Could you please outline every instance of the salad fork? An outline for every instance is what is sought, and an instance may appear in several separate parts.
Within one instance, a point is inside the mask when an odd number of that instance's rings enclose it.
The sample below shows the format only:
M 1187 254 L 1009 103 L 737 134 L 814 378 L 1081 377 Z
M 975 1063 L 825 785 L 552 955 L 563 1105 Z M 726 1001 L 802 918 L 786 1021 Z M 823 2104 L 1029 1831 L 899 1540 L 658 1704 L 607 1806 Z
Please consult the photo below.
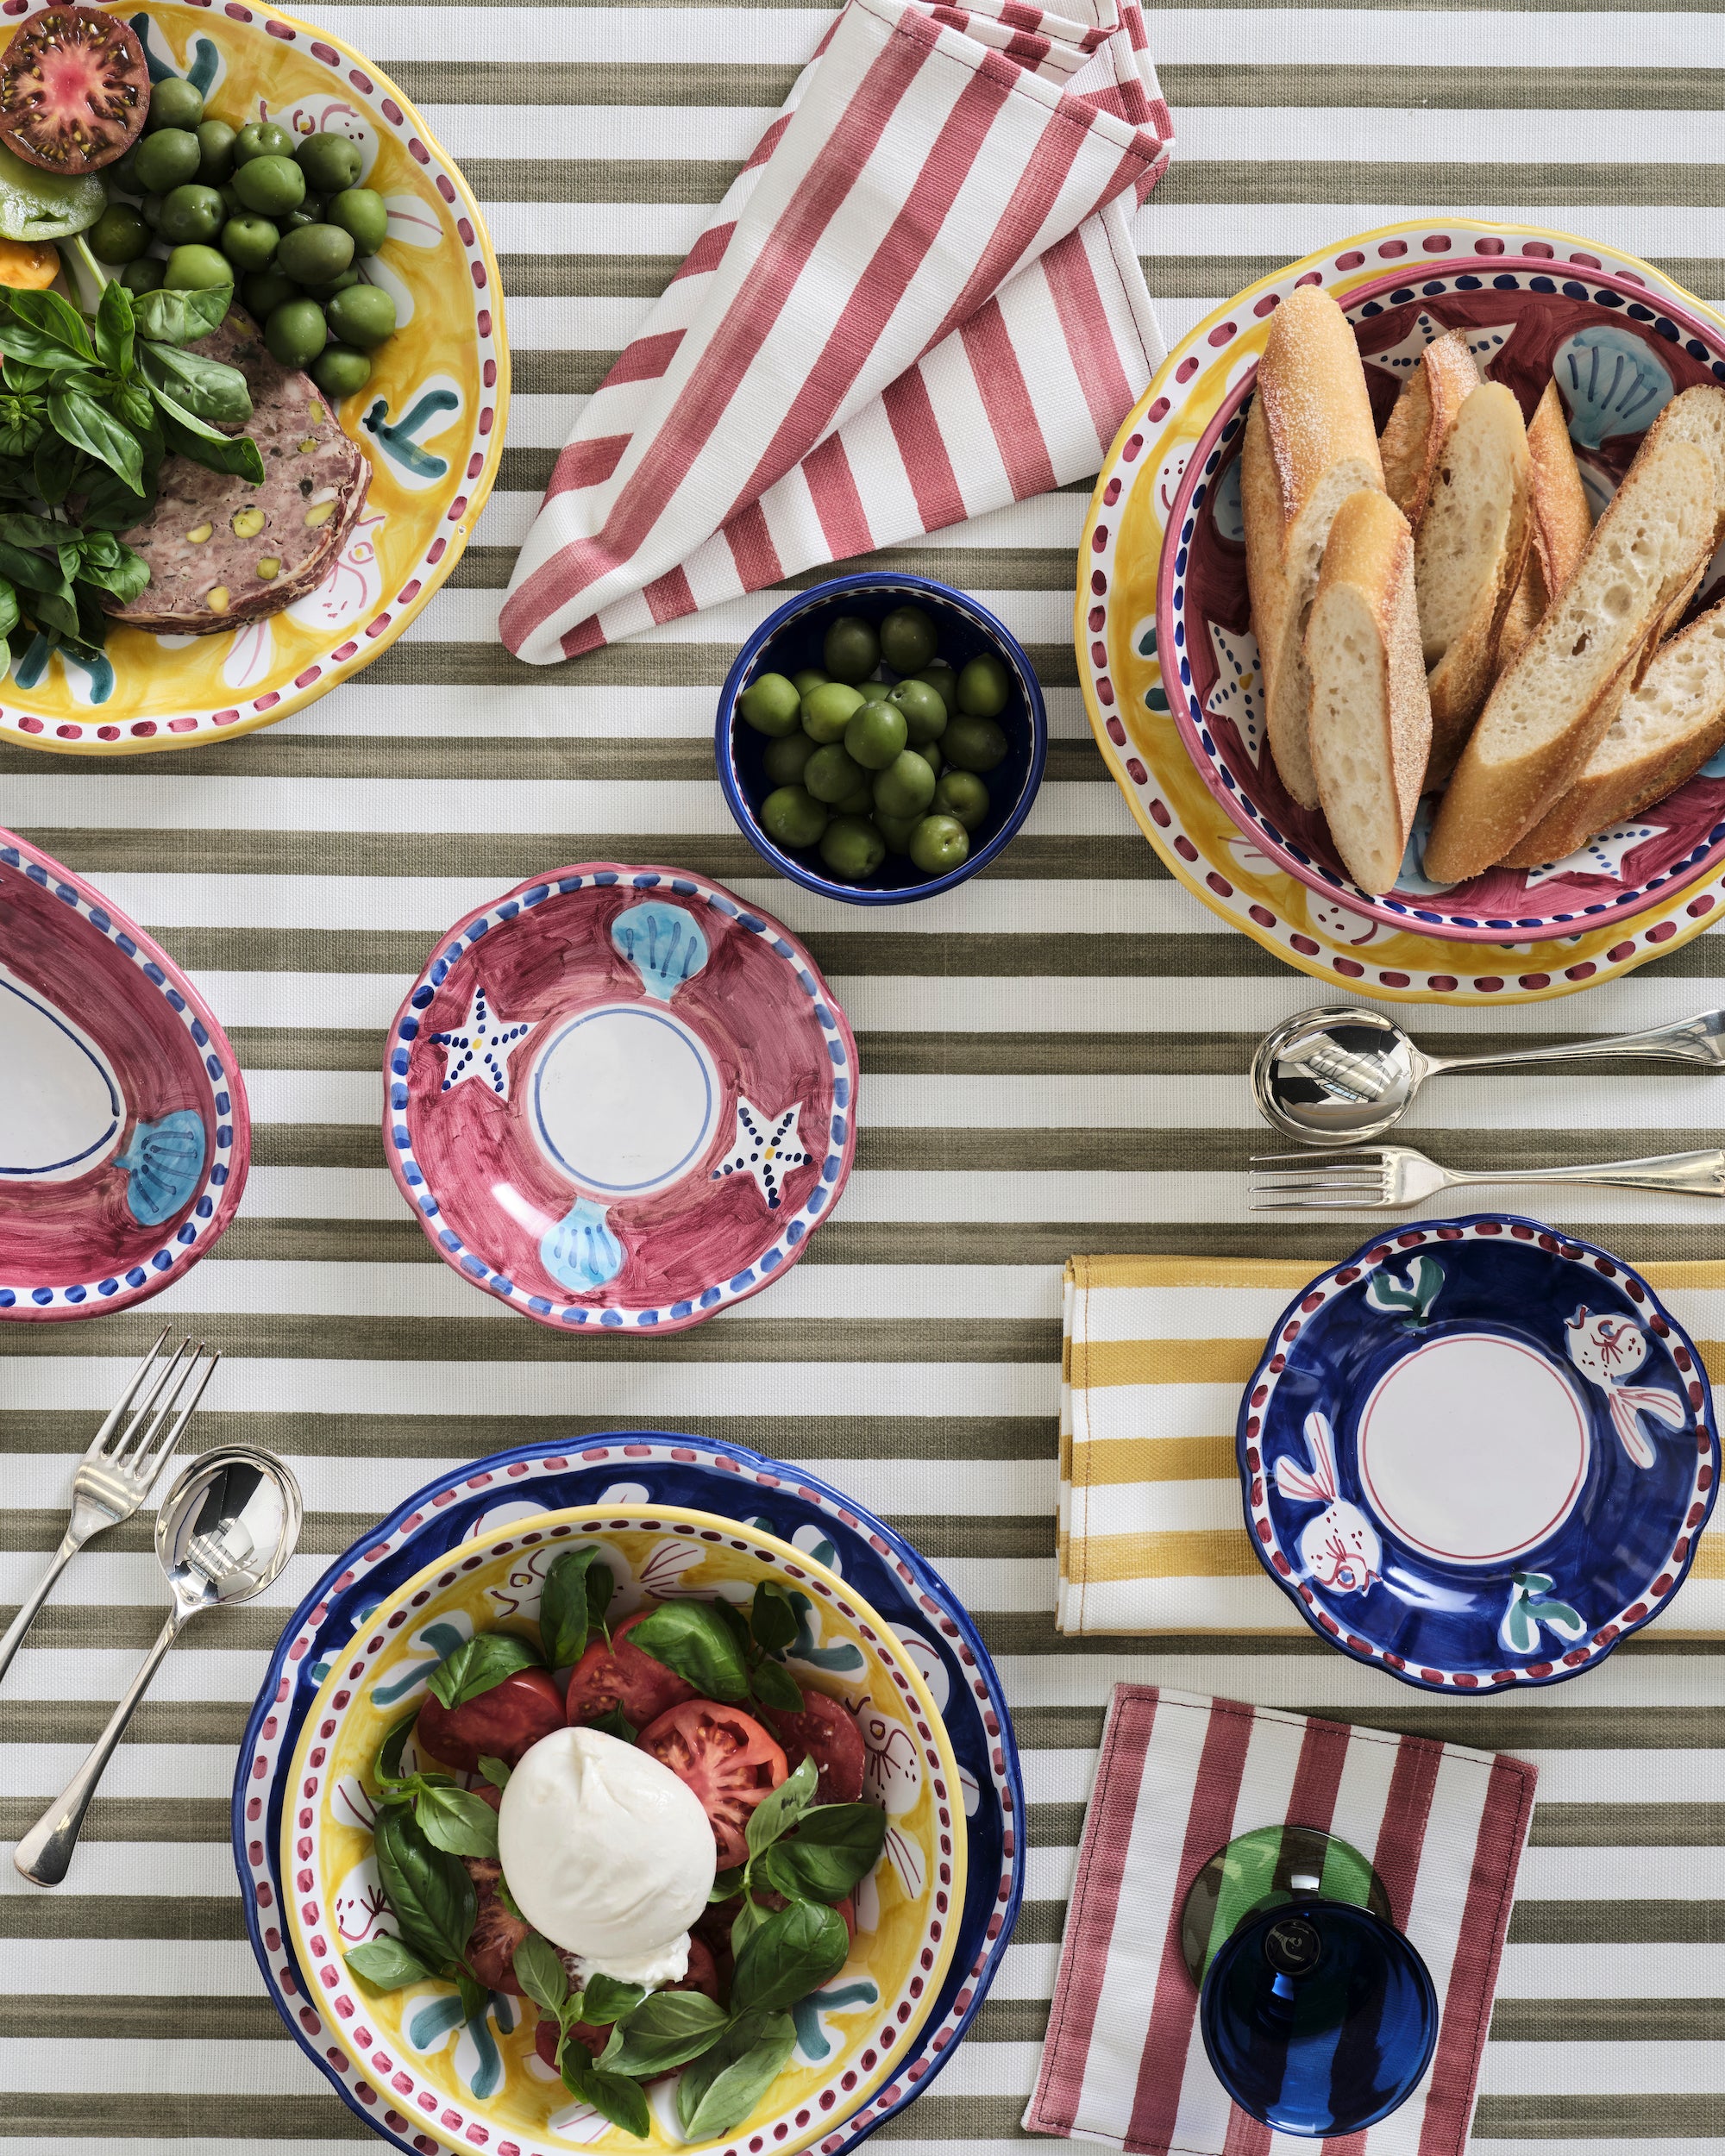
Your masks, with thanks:
M 1404 1208 L 1450 1187 L 1482 1184 L 1603 1185 L 1725 1197 L 1725 1150 L 1694 1151 L 1622 1161 L 1541 1169 L 1508 1168 L 1477 1172 L 1449 1170 L 1413 1148 L 1386 1144 L 1379 1147 L 1322 1155 L 1311 1152 L 1253 1157 L 1248 1190 L 1248 1208 L 1254 1211 L 1346 1211 Z
M 71 1557 L 91 1538 L 133 1516 L 147 1500 L 221 1357 L 187 1338 L 166 1358 L 160 1355 L 172 1326 L 164 1328 L 98 1430 L 75 1471 L 69 1526 L 39 1583 L 20 1608 L 0 1645 L 0 1679 L 3 1676 L 34 1617 Z

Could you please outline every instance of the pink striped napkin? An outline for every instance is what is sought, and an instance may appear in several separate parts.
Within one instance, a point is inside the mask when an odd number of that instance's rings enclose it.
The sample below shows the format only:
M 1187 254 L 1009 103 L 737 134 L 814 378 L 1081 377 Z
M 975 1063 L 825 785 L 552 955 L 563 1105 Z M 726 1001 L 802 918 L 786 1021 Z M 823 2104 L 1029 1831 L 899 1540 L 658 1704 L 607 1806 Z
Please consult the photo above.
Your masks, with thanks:
M 1261 2156 L 1314 2145 L 1271 2133 L 1232 2104 L 1209 2066 L 1197 2025 L 1198 1995 L 1182 1956 L 1179 1918 L 1188 1889 L 1209 1857 L 1237 1833 L 1286 1821 L 1336 1833 L 1371 1860 L 1388 1893 L 1394 1921 L 1426 1959 L 1442 2014 L 1434 2062 L 1403 2107 L 1366 2133 L 1325 2142 L 1326 2156 L 1462 2156 L 1518 1867 L 1531 1816 L 1537 1769 L 1511 1758 L 1214 1699 L 1123 1683 L 1113 1693 L 1081 1846 L 1039 2078 L 1023 2125 L 1032 2131 L 1102 2142 L 1139 2156 Z
M 499 623 L 505 644 L 530 663 L 549 663 L 770 584 L 797 570 L 912 537 L 1090 474 L 1164 355 L 1127 221 L 1166 166 L 1171 134 L 1135 0 L 1078 0 L 1071 18 L 1011 0 L 957 7 L 913 0 L 850 0 L 682 268 L 581 415 L 518 560 Z

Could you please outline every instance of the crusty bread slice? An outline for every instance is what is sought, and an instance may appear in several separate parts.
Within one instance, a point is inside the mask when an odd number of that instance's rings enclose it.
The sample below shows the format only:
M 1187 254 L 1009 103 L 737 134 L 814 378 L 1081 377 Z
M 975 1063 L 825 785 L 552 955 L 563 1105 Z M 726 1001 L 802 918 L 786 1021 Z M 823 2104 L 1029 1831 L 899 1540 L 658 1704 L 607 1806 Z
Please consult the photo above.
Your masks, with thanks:
M 1359 887 L 1376 895 L 1391 888 L 1399 871 L 1418 801 L 1430 740 L 1431 721 L 1414 588 L 1414 546 L 1405 518 L 1386 494 L 1364 488 L 1347 498 L 1333 520 L 1305 640 L 1312 686 L 1309 748 L 1323 811 L 1342 862 Z
M 1615 712 L 1615 690 L 1636 661 L 1650 629 L 1706 558 L 1715 524 L 1715 472 L 1704 450 L 1673 435 L 1656 441 L 1650 435 L 1590 538 L 1576 571 L 1513 666 L 1498 680 L 1465 749 L 1441 804 L 1425 855 L 1426 873 L 1439 883 L 1461 883 L 1502 859 L 1572 783 Z
M 1562 591 L 1578 561 L 1592 526 L 1592 512 L 1582 483 L 1555 379 L 1548 383 L 1527 428 L 1532 545 L 1500 631 L 1497 660 L 1499 672 L 1505 670 L 1530 638 L 1553 598 Z
M 1416 534 L 1431 492 L 1442 448 L 1465 399 L 1483 379 L 1461 329 L 1453 329 L 1433 341 L 1406 382 L 1385 425 L 1379 444 L 1386 491 Z
M 1528 868 L 1565 858 L 1595 834 L 1634 816 L 1673 793 L 1725 743 L 1725 603 L 1713 608 L 1659 650 L 1640 684 L 1629 691 L 1574 785 L 1505 857 L 1505 866 Z
M 1678 628 L 1709 562 L 1725 538 L 1725 388 L 1705 383 L 1683 392 L 1664 407 L 1647 432 L 1641 447 L 1668 437 L 1690 442 L 1703 450 L 1710 461 L 1716 485 L 1716 517 L 1711 542 L 1690 578 L 1669 602 L 1642 655 L 1637 678 L 1645 674 L 1659 644 Z
M 1330 525 L 1343 500 L 1363 486 L 1382 490 L 1383 473 L 1364 371 L 1352 331 L 1337 303 L 1317 285 L 1295 288 L 1272 317 L 1242 445 L 1241 491 L 1251 613 L 1264 680 L 1266 729 L 1275 766 L 1289 794 L 1303 807 L 1316 807 L 1319 797 L 1309 752 L 1310 684 L 1303 653 L 1304 634 Z
M 1439 787 L 1449 777 L 1492 682 L 1502 620 L 1521 574 L 1530 541 L 1528 446 L 1520 407 L 1513 391 L 1500 383 L 1486 382 L 1470 392 L 1442 448 L 1415 545 L 1415 576 L 1423 652 L 1429 672 L 1432 737 L 1426 786 Z

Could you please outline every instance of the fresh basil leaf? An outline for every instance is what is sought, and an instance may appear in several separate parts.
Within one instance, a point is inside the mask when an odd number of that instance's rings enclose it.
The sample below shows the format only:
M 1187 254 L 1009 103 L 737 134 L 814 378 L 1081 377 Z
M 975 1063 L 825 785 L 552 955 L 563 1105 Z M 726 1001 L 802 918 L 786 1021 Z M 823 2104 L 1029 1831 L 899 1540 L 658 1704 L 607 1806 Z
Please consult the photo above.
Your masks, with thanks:
M 8 295 L 14 317 L 55 343 L 87 359 L 94 355 L 89 332 L 82 317 L 64 298 L 51 290 L 13 290 Z
M 746 1941 L 766 1923 L 771 1913 L 745 1893 L 742 1907 L 731 1925 L 730 1940 L 733 1959 L 740 1954 Z
M 403 1940 L 386 1936 L 344 1952 L 344 1958 L 349 1968 L 373 1988 L 390 1992 L 432 1977 L 437 1973 Z
M 456 1971 L 456 1982 L 465 2018 L 468 2023 L 483 2023 L 489 2011 L 490 1996 L 488 1989 L 465 1967 Z
M 508 1887 L 506 1879 L 500 1877 L 494 1884 L 493 1891 L 497 1898 L 510 1915 L 517 1921 L 524 1924 L 528 1921 Z
M 64 648 L 88 664 L 104 645 L 109 623 L 93 587 L 79 581 L 73 588 L 73 599 L 78 625 L 76 637 L 68 632 L 64 638 Z
M 52 592 L 67 596 L 67 588 L 57 561 L 51 563 L 38 553 L 14 546 L 0 537 L 0 574 L 23 589 L 34 592 Z
M 752 1637 L 747 1614 L 735 1603 L 721 1595 L 717 1597 L 708 1607 L 721 1619 L 732 1634 L 746 1659 L 752 1650 Z
M 590 2024 L 602 2026 L 620 2021 L 640 2006 L 649 1995 L 645 1988 L 638 1984 L 624 1983 L 602 1973 L 596 1973 L 586 1981 L 582 2019 Z
M 135 434 L 83 391 L 72 388 L 51 392 L 48 400 L 49 417 L 60 436 L 116 472 L 134 491 L 141 487 L 142 454 Z
M 67 640 L 86 641 L 86 625 L 80 614 L 75 596 L 68 599 L 55 592 L 46 592 L 39 594 L 33 603 L 32 610 L 39 626 L 53 629 Z
M 59 507 L 76 484 L 87 462 L 76 446 L 48 430 L 37 441 L 33 459 L 34 475 L 41 498 L 50 507 Z
M 606 2120 L 640 2139 L 648 2138 L 651 2122 L 646 2099 L 637 2083 L 623 2076 L 598 2068 L 580 2045 L 572 2042 L 566 2046 L 561 2065 L 565 2085 L 578 2100 L 585 2102 Z
M 9 636 L 16 626 L 20 618 L 20 605 L 17 593 L 12 586 L 0 580 L 0 636 Z
M 887 1822 L 884 1812 L 868 1803 L 819 1806 L 804 1813 L 794 1836 L 775 1844 L 764 1865 L 771 1885 L 791 1896 L 831 1902 L 845 1896 L 875 1868 L 883 1849 Z
M 387 1731 L 379 1750 L 373 1769 L 373 1777 L 380 1784 L 399 1781 L 401 1777 L 401 1761 L 406 1743 L 417 1723 L 418 1709 L 415 1708 Z
M 498 1860 L 498 1814 L 477 1793 L 455 1787 L 426 1786 L 417 1792 L 416 1817 L 425 1835 L 435 1846 L 456 1856 Z
M 236 367 L 168 344 L 147 340 L 139 346 L 141 370 L 153 389 L 205 421 L 227 424 L 242 423 L 252 417 L 253 405 L 245 375 Z
M 849 1954 L 850 1934 L 842 1917 L 831 1906 L 796 1900 L 785 1909 L 773 1913 L 746 1938 L 737 1954 L 731 1993 L 733 2012 L 770 2011 L 790 2007 L 826 1982 L 842 1968 Z
M 769 1708 L 789 1713 L 800 1713 L 805 1704 L 802 1691 L 781 1664 L 771 1659 L 762 1659 L 750 1669 L 750 1686 L 755 1697 Z
M 724 1702 L 737 1702 L 748 1696 L 747 1669 L 743 1653 L 731 1630 L 708 1604 L 693 1600 L 662 1603 L 630 1632 L 629 1642 L 684 1678 L 704 1697 Z
M 374 1828 L 374 1847 L 380 1884 L 394 1912 L 404 1940 L 426 1959 L 439 1967 L 462 1961 L 475 1920 L 476 1899 L 474 1886 L 460 1858 L 432 1846 L 408 1808 L 391 1807 L 380 1814 Z
M 708 1897 L 709 1905 L 721 1903 L 730 1899 L 742 1890 L 744 1878 L 743 1869 L 738 1867 L 717 1873 Z
M 234 288 L 231 283 L 198 290 L 174 291 L 160 288 L 141 297 L 135 306 L 138 333 L 145 338 L 176 348 L 184 347 L 213 332 L 224 321 L 232 302 Z
M 21 362 L 16 362 L 5 369 L 5 385 L 10 392 L 21 396 L 44 387 L 51 377 L 48 370 Z
M 168 449 L 204 467 L 225 475 L 242 477 L 254 485 L 261 485 L 266 475 L 261 453 L 250 436 L 230 437 L 183 422 L 184 415 L 166 398 L 161 399 L 164 438 Z
M 812 1758 L 806 1756 L 787 1779 L 773 1790 L 750 1812 L 744 1833 L 750 1858 L 758 1856 L 794 1825 L 813 1801 L 819 1771 Z
M 135 321 L 131 294 L 116 277 L 104 285 L 96 314 L 94 328 L 96 352 L 104 366 L 122 377 L 129 373 L 134 357 Z
M 618 2027 L 612 2042 L 618 2046 L 614 2053 L 610 2044 L 600 2063 L 621 2073 L 642 2079 L 682 2065 L 711 2047 L 730 2019 L 724 2007 L 698 1990 L 661 1990 L 651 1995 Z
M 677 2090 L 677 2115 L 682 2132 L 689 2141 L 712 2140 L 729 2132 L 749 2115 L 788 2060 L 796 2043 L 795 2025 L 789 2014 L 743 2013 L 709 2051 L 687 2066 Z
M 499 1758 L 486 1755 L 479 1759 L 480 1771 L 489 1783 L 499 1790 L 505 1789 L 510 1780 L 511 1771 L 508 1765 Z
M 519 1986 L 525 1996 L 550 2016 L 560 2019 L 569 1994 L 568 1978 L 562 1962 L 551 1943 L 536 1932 L 530 1932 L 513 1950 L 513 1965 Z
M 12 545 L 29 548 L 56 548 L 67 536 L 67 525 L 28 512 L 9 511 L 0 515 L 0 538 Z
M 799 1633 L 798 1620 L 785 1591 L 775 1583 L 763 1580 L 758 1584 L 750 1605 L 750 1623 L 756 1642 L 768 1653 L 779 1653 L 794 1645 Z
M 605 1620 L 616 1584 L 615 1576 L 607 1565 L 597 1564 L 589 1569 L 586 1576 L 586 1585 L 590 1630 L 599 1630 L 609 1642 L 610 1633 Z
M 451 1711 L 471 1699 L 482 1695 L 521 1669 L 541 1666 L 539 1656 L 526 1640 L 512 1633 L 492 1632 L 481 1633 L 464 1642 L 430 1674 L 429 1689 L 442 1705 Z
M 132 379 L 122 383 L 115 393 L 115 407 L 120 417 L 135 429 L 141 432 L 154 427 L 154 405 L 150 392 L 144 385 Z
M 625 1743 L 633 1744 L 637 1734 L 637 1728 L 623 1715 L 620 1706 L 611 1708 L 605 1714 L 582 1725 L 614 1737 Z
M 85 559 L 78 572 L 83 581 L 111 594 L 123 605 L 139 595 L 149 585 L 151 574 L 147 561 L 128 548 L 110 564 Z
M 116 533 L 130 530 L 143 521 L 155 504 L 155 488 L 147 476 L 141 492 L 132 489 L 117 475 L 104 467 L 94 473 L 85 492 L 80 520 L 86 530 Z M 150 467 L 147 454 L 144 461 L 147 474 Z
M 561 1551 L 547 1569 L 538 1623 L 547 1665 L 555 1670 L 571 1667 L 585 1651 L 591 1622 L 587 1579 L 597 1561 L 608 1580 L 611 1576 L 598 1544 Z

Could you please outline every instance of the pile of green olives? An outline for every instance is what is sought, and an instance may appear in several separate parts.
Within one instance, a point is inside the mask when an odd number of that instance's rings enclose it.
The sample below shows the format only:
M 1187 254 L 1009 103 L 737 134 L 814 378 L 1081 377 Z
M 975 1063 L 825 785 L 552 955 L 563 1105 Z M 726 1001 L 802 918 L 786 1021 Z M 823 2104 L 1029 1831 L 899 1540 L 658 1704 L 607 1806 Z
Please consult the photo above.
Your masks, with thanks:
M 817 846 L 828 869 L 848 881 L 862 881 L 875 872 L 889 850 L 932 876 L 949 874 L 969 858 L 970 836 L 989 812 L 990 797 L 982 778 L 1006 756 L 1008 740 L 997 721 L 1013 693 L 1013 674 L 992 653 L 973 657 L 958 671 L 939 659 L 935 624 L 922 608 L 904 605 L 875 624 L 855 615 L 839 617 L 825 631 L 821 669 L 759 674 L 742 693 L 737 706 L 745 723 L 768 738 L 763 763 L 773 788 L 759 810 L 762 825 L 775 843 L 792 850 Z
M 335 401 L 363 390 L 371 376 L 371 354 L 397 328 L 396 302 L 386 288 L 363 280 L 360 264 L 377 253 L 387 235 L 387 210 L 380 194 L 359 184 L 363 157 L 358 145 L 338 133 L 319 133 L 297 139 L 273 122 L 253 121 L 238 127 L 205 115 L 202 94 L 186 79 L 172 78 L 154 85 L 145 131 L 109 172 L 110 203 L 88 236 L 97 260 L 121 268 L 121 280 L 132 292 L 235 285 L 279 364 L 305 370 Z

